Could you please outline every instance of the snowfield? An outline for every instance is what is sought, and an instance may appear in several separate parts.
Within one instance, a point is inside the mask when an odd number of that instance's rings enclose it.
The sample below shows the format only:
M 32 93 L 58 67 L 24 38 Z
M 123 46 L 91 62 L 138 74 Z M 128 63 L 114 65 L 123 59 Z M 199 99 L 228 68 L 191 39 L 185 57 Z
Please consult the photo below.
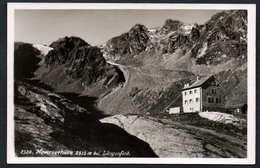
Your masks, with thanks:
M 53 48 L 43 45 L 39 44 L 33 44 L 33 47 L 37 49 L 41 52 L 42 55 L 46 56 L 50 50 L 53 50 Z
M 236 126 L 238 126 L 244 123 L 246 123 L 246 120 L 241 118 L 239 118 L 231 114 L 222 113 L 218 112 L 201 112 L 199 113 L 200 117 L 204 118 L 217 122 L 227 124 L 232 124 Z
M 195 28 L 195 25 L 193 24 L 186 24 L 182 26 L 181 26 L 180 30 L 184 33 L 182 34 L 188 35 L 191 31 L 194 26 Z

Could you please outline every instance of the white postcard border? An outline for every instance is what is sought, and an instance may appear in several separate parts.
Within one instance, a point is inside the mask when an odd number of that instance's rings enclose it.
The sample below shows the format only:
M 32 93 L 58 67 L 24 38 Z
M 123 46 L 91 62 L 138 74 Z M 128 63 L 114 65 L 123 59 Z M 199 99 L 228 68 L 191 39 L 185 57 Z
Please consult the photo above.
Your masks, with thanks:
M 138 164 L 255 164 L 256 150 L 256 74 L 256 4 L 138 4 L 130 3 L 126 4 L 106 3 L 31 3 L 8 3 L 8 31 L 7 38 L 8 36 L 7 69 L 7 136 L 7 163 L 10 164 L 82 164 Z M 244 9 L 248 11 L 248 90 L 248 111 L 251 113 L 248 115 L 247 146 L 247 158 L 238 159 L 230 158 L 221 159 L 211 158 L 83 158 L 61 157 L 16 157 L 14 150 L 14 81 L 13 77 L 14 71 L 14 61 L 13 57 L 14 45 L 14 12 L 19 9 L 75 9 L 150 9 L 187 9 L 208 10 L 213 9 L 215 10 L 220 9 L 225 10 L 240 9 Z

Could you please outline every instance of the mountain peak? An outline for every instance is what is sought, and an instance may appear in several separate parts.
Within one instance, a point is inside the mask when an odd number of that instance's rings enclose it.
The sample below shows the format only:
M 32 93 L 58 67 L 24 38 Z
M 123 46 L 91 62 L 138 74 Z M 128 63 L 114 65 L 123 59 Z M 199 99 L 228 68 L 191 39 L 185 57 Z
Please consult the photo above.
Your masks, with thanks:
M 184 23 L 182 22 L 177 20 L 167 19 L 164 24 L 164 26 L 170 27 L 171 28 L 175 28 L 180 26 Z
M 162 33 L 163 34 L 167 34 L 172 31 L 177 31 L 184 23 L 180 21 L 177 20 L 167 19 L 163 25 L 158 28 L 158 31 Z
M 168 18 L 165 22 L 165 25 L 177 24 L 182 23 L 181 21 L 177 20 L 173 20 L 169 18 L 169 20 Z
M 82 39 L 78 37 L 72 36 L 69 37 L 65 36 L 64 38 L 60 38 L 52 43 L 51 42 L 50 47 L 54 48 L 63 44 L 64 45 L 70 45 L 70 46 L 66 46 L 70 48 L 71 44 L 79 46 L 89 46 L 89 44 Z
M 69 52 L 77 49 L 81 47 L 89 47 L 90 45 L 82 39 L 81 38 L 72 36 L 73 37 L 67 37 L 67 36 L 63 38 L 60 38 L 49 45 L 49 46 L 54 49 L 52 50 L 46 55 L 45 60 L 46 65 L 51 65 L 56 63 L 61 64 L 66 63 L 70 58 Z
M 135 25 L 131 28 L 129 32 L 137 31 L 142 32 L 149 30 L 143 25 L 141 24 L 137 24 Z

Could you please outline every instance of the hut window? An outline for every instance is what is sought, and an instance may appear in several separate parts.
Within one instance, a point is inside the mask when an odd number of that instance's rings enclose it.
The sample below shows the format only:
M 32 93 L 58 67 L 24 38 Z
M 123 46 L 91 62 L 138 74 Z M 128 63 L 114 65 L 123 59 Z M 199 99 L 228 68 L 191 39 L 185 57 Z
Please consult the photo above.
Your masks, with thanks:
M 199 102 L 199 98 L 196 98 L 196 102 Z
M 192 90 L 188 92 L 190 93 L 188 94 L 192 94 Z
M 208 98 L 208 103 L 213 103 L 213 98 L 209 97 Z
M 189 103 L 192 103 L 193 102 L 191 98 L 189 101 Z
M 216 103 L 221 103 L 221 99 L 220 98 L 216 98 Z
M 212 94 L 216 94 L 216 89 L 211 89 Z

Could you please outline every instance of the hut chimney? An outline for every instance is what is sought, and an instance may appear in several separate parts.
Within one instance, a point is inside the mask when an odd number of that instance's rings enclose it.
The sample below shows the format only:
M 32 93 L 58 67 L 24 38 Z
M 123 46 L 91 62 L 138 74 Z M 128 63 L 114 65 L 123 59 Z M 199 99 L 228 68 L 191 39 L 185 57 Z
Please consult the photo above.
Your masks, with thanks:
M 197 75 L 197 81 L 201 80 L 200 79 L 199 75 L 198 77 Z
M 189 83 L 185 83 L 184 85 L 184 89 L 185 88 L 189 87 Z

